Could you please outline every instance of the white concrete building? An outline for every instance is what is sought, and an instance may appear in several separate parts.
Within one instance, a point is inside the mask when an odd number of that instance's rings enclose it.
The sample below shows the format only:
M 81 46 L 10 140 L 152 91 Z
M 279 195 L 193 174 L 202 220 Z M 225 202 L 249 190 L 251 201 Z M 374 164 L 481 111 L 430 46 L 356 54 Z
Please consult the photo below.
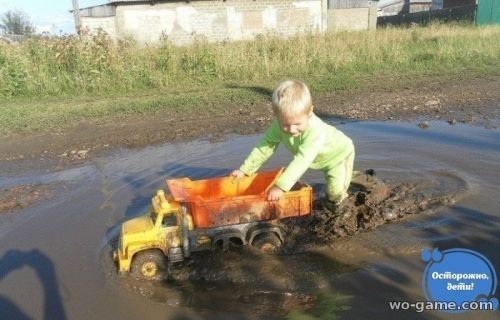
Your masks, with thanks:
M 188 44 L 198 37 L 210 41 L 229 41 L 250 39 L 260 34 L 274 34 L 280 36 L 289 36 L 303 32 L 317 32 L 376 28 L 376 1 L 356 0 L 197 0 L 193 1 L 151 0 L 124 0 L 120 1 L 109 1 L 103 5 L 80 9 L 82 26 L 93 31 L 101 29 L 114 38 L 130 36 L 142 43 L 154 43 L 165 37 L 177 45 Z

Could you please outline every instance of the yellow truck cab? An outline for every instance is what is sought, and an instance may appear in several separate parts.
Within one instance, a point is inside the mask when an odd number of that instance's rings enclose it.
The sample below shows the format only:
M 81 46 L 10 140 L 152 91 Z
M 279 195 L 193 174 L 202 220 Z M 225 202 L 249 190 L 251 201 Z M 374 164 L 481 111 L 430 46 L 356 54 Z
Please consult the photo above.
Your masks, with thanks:
M 189 220 L 189 215 L 182 214 L 182 209 L 180 205 L 173 201 L 168 201 L 163 190 L 158 190 L 156 195 L 152 199 L 151 211 L 146 214 L 127 221 L 122 224 L 118 248 L 114 255 L 116 262 L 117 260 L 119 272 L 129 272 L 132 268 L 133 273 L 139 273 L 148 278 L 154 278 L 161 270 L 157 269 L 166 269 L 165 256 L 169 257 L 169 261 L 173 262 L 184 260 L 181 249 L 182 239 L 181 231 L 182 224 L 177 223 L 185 220 L 187 229 L 193 229 L 192 220 Z M 134 257 L 135 263 L 131 264 Z

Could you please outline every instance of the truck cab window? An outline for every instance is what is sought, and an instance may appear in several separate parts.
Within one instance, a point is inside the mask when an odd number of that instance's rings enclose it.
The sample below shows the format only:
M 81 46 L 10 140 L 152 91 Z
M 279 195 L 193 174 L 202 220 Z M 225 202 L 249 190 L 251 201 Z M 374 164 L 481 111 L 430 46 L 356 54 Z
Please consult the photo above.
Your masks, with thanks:
M 165 227 L 176 226 L 177 224 L 177 220 L 176 215 L 172 214 L 173 215 L 165 215 L 163 218 L 162 222 L 162 226 Z

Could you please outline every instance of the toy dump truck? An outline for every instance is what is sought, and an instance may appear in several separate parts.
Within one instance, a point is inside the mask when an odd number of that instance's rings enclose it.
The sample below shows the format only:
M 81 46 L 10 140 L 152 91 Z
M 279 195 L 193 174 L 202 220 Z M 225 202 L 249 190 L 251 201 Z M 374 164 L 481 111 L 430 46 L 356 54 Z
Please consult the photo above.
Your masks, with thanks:
M 166 196 L 164 190 L 159 190 L 153 198 L 150 211 L 143 215 L 127 221 L 122 224 L 118 247 L 113 255 L 117 263 L 120 272 L 130 272 L 135 278 L 150 279 L 158 279 L 164 276 L 170 263 L 179 262 L 190 256 L 191 252 L 206 250 L 224 249 L 231 245 L 252 245 L 264 251 L 273 252 L 282 245 L 284 240 L 278 221 L 285 218 L 307 215 L 312 212 L 312 189 L 309 185 L 299 182 L 278 201 L 267 201 L 267 190 L 273 186 L 283 169 L 262 172 L 236 180 L 231 177 L 224 177 L 193 181 L 187 178 L 165 180 L 170 193 Z

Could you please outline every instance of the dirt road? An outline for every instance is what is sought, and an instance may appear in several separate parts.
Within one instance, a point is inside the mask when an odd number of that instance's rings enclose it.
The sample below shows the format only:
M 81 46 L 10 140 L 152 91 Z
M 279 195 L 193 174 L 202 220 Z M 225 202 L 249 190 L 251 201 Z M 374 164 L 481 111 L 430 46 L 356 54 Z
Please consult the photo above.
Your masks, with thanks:
M 262 132 L 272 119 L 269 103 L 243 107 L 230 104 L 222 114 L 192 112 L 186 111 L 170 113 L 137 116 L 99 123 L 86 123 L 62 132 L 12 136 L 0 141 L 0 162 L 30 159 L 37 162 L 52 161 L 56 160 L 59 167 L 74 163 L 81 163 L 106 150 L 123 147 L 141 147 L 159 143 L 190 140 L 198 138 L 216 140 L 230 133 L 245 134 Z M 384 89 L 374 84 L 374 89 L 361 92 L 345 92 L 314 96 L 315 112 L 321 117 L 334 117 L 347 120 L 420 120 L 441 119 L 450 123 L 471 122 L 489 127 L 494 126 L 489 119 L 497 117 L 500 112 L 497 107 L 500 101 L 500 77 L 492 76 L 453 82 L 437 82 L 396 91 Z

